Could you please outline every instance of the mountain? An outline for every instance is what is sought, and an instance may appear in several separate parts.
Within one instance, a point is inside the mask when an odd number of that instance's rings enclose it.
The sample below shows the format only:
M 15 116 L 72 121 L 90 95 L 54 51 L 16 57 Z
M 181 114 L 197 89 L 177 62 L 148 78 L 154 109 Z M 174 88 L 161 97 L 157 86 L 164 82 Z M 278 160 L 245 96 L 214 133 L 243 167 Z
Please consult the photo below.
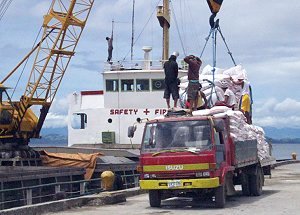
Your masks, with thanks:
M 264 130 L 267 137 L 275 139 L 293 139 L 300 138 L 300 129 L 298 128 L 283 128 L 267 127 L 263 127 Z
M 32 146 L 67 146 L 68 141 L 67 134 L 67 127 L 62 127 L 64 128 L 43 128 L 41 131 L 41 139 L 31 139 L 30 144 Z
M 65 136 L 67 136 L 68 132 L 67 127 L 63 127 L 61 128 L 42 128 L 41 132 L 41 136 L 46 135 L 53 134 L 57 134 Z

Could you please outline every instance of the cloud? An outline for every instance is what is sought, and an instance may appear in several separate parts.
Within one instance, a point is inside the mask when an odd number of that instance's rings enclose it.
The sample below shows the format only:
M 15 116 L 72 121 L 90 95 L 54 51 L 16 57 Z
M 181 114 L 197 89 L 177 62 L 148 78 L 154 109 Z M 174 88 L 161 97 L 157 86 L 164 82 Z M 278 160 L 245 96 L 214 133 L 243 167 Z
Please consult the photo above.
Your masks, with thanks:
M 68 112 L 69 102 L 68 102 L 71 96 L 71 94 L 70 94 L 65 97 L 67 98 L 55 98 L 53 102 L 49 111 L 52 115 L 57 115 L 55 114 L 62 115 L 67 115 Z
M 253 112 L 254 118 L 254 124 L 257 124 L 261 126 L 270 126 L 280 128 L 286 127 L 293 128 L 299 128 L 300 126 L 300 117 L 299 113 L 300 107 L 300 101 L 294 100 L 296 99 L 287 98 L 282 101 L 278 101 L 278 100 L 274 98 L 269 98 L 271 99 L 267 99 L 263 104 L 262 102 L 254 107 L 254 114 Z M 257 108 L 255 107 L 258 106 Z
M 67 127 L 68 123 L 68 116 L 66 115 L 60 115 L 55 113 L 49 112 L 43 126 L 43 128 L 60 128 Z
M 50 4 L 49 5 L 49 1 L 40 1 L 42 2 L 38 2 L 34 4 L 32 4 L 33 6 L 29 11 L 31 16 L 39 18 L 44 16 L 43 15 L 47 14 L 47 12 L 49 8 Z

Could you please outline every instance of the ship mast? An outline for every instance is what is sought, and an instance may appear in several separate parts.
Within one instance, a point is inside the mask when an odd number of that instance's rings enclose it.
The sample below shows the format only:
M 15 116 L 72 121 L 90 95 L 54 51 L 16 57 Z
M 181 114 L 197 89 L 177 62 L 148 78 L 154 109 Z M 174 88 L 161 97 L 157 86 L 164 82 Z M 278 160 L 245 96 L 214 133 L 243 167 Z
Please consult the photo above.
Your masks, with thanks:
M 167 61 L 169 56 L 169 36 L 170 20 L 169 1 L 170 0 L 164 0 L 163 2 L 163 6 L 158 6 L 157 9 L 157 17 L 159 21 L 160 25 L 163 29 L 163 46 L 162 59 L 163 61 Z

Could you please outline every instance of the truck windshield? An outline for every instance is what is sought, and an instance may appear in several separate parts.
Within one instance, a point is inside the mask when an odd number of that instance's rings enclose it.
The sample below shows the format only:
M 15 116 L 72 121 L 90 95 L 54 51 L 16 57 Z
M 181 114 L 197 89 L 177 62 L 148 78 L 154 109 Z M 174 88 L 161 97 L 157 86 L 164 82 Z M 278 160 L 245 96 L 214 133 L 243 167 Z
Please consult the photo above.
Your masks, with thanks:
M 147 124 L 145 130 L 142 145 L 142 151 L 154 151 L 170 149 L 178 149 L 185 148 L 183 149 L 191 148 L 195 148 L 199 150 L 209 148 L 211 145 L 211 132 L 210 125 L 207 120 L 196 121 L 183 121 L 165 122 L 153 123 Z

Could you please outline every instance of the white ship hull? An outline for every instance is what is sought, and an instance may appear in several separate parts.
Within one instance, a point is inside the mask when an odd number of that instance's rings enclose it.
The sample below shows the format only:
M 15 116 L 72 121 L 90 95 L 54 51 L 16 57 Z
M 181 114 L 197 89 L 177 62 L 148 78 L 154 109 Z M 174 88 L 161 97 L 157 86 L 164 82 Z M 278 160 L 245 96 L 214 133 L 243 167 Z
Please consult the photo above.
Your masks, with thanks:
M 166 113 L 167 109 L 166 101 L 163 97 L 164 92 L 163 88 L 164 72 L 162 69 L 158 70 L 130 70 L 108 71 L 103 73 L 104 91 L 83 91 L 80 93 L 74 93 L 70 103 L 69 111 L 68 134 L 68 147 L 77 144 L 140 144 L 145 121 L 147 118 L 152 119 Z M 138 126 L 134 137 L 130 140 L 127 136 L 128 127 L 134 124 Z M 179 70 L 179 77 L 186 75 L 186 70 Z M 173 105 L 172 97 L 171 104 Z M 138 122 L 141 118 L 141 123 Z

